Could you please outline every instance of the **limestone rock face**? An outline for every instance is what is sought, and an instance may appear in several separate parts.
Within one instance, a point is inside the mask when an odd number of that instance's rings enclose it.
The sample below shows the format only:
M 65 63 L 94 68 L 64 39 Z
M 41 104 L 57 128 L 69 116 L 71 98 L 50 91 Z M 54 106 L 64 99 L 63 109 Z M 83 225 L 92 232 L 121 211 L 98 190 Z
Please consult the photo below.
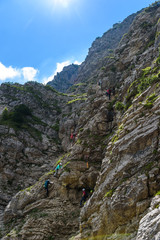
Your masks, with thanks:
M 77 90 L 78 87 L 79 91 L 83 91 L 82 88 L 83 85 L 79 86 L 73 85 L 75 86 L 71 87 L 73 84 L 81 82 L 85 83 L 90 81 L 87 80 L 91 78 L 92 76 L 94 79 L 97 74 L 97 70 L 99 72 L 100 68 L 109 63 L 114 57 L 114 50 L 118 45 L 123 36 L 123 35 L 127 33 L 130 26 L 137 14 L 137 13 L 131 15 L 125 19 L 122 23 L 117 23 L 113 25 L 113 28 L 108 31 L 104 33 L 102 37 L 97 37 L 90 48 L 87 56 L 85 60 L 80 66 L 73 64 L 68 66 L 64 68 L 62 72 L 57 74 L 52 81 L 48 82 L 48 84 L 52 86 L 56 89 L 61 92 L 65 92 L 69 89 L 70 92 Z M 96 83 L 96 81 L 93 82 Z
M 151 205 L 150 209 L 149 207 L 149 212 L 142 218 L 140 222 L 138 231 L 136 240 L 141 240 L 145 239 L 146 240 L 153 239 L 157 240 L 160 239 L 160 203 L 160 197 L 158 196 L 157 196 L 152 200 Z
M 132 14 L 121 23 L 114 24 L 112 29 L 111 29 L 105 33 L 104 33 L 102 37 L 98 37 L 92 44 L 92 45 L 84 62 L 79 66 L 77 81 L 82 81 L 82 82 L 86 81 L 93 76 L 95 78 L 100 69 L 101 68 L 108 64 L 114 57 L 114 50 L 118 45 L 121 39 L 125 33 L 127 33 L 130 26 L 137 14 Z
M 63 239 L 67 239 L 78 230 L 79 202 L 79 196 L 78 192 L 67 191 L 66 188 L 61 186 L 57 178 L 52 174 L 43 176 L 39 182 L 38 182 L 31 188 L 26 189 L 16 194 L 5 210 L 4 216 L 4 220 L 6 223 L 9 222 L 15 227 L 6 237 L 2 238 L 3 240 L 12 239 Z M 49 198 L 46 197 L 46 192 L 44 188 L 44 183 L 48 176 L 53 183 L 49 186 Z
M 19 190 L 31 185 L 44 173 L 48 170 L 53 167 L 57 156 L 62 150 L 58 136 L 58 124 L 61 112 L 68 100 L 67 96 L 58 95 L 55 90 L 45 87 L 38 83 L 30 82 L 23 86 L 19 84 L 2 84 L 0 88 L 1 94 L 0 102 L 1 106 L 1 118 L 6 108 L 6 120 L 1 120 L 0 125 L 0 160 L 0 192 L 1 190 L 0 199 L 1 207 L 5 206 L 14 194 L 19 191 Z M 25 120 L 20 118 L 20 123 L 18 118 L 15 119 L 11 116 L 16 113 L 16 109 L 20 106 L 23 107 L 22 112 L 25 109 L 30 109 L 32 114 L 25 116 Z M 20 111 L 18 117 L 23 115 Z
M 47 85 L 49 85 L 53 87 L 57 90 L 61 92 L 66 92 L 75 82 L 77 77 L 78 71 L 79 66 L 74 64 L 72 64 L 68 66 L 63 68 L 62 72 L 58 73 L 57 74 L 52 81 L 48 82 Z
M 0 224 L 3 235 L 3 240 L 39 239 L 74 240 L 83 239 L 122 240 L 159 239 L 159 203 L 160 175 L 160 87 L 159 83 L 160 73 L 159 33 L 160 25 L 160 7 L 158 2 L 154 5 L 126 19 L 123 23 L 117 24 L 101 38 L 96 39 L 91 48 L 85 62 L 80 66 L 76 84 L 71 87 L 68 94 L 59 93 L 49 86 L 45 86 L 35 83 L 28 83 L 23 86 L 18 84 L 11 85 L 5 84 L 0 86 L 0 109 L 1 119 L 0 130 L 1 140 L 0 148 L 1 152 L 0 171 L 0 202 L 1 206 L 0 213 Z M 26 118 L 21 125 L 17 125 L 20 129 L 15 127 L 16 108 L 23 104 L 32 110 Z M 81 210 L 79 205 L 82 194 L 82 188 L 86 188 L 89 197 Z M 49 187 L 49 196 L 47 199 L 44 187 L 44 181 L 49 178 L 53 183 Z M 54 174 L 55 166 L 61 161 L 63 167 L 55 178 Z M 108 87 L 112 88 L 111 100 L 106 96 L 105 91 Z M 113 113 L 113 120 L 109 121 L 109 113 Z M 99 80 L 103 83 L 100 87 L 96 84 Z M 6 205 L 4 216 L 2 211 Z M 73 133 L 73 140 L 69 137 Z M 114 48 L 110 53 L 109 48 Z M 4 108 L 8 107 L 8 113 Z M 24 191 L 22 187 L 28 187 Z M 109 40 L 113 38 L 113 43 Z
M 160 91 L 159 87 L 155 91 L 158 97 L 155 102 L 151 110 L 146 109 L 145 101 L 140 104 L 138 102 L 127 111 L 123 116 L 116 134 L 108 145 L 105 157 L 102 162 L 101 172 L 96 184 L 95 191 L 90 200 L 85 205 L 81 213 L 81 223 L 82 239 L 89 235 L 92 236 L 112 236 L 111 240 L 117 235 L 121 235 L 122 239 L 132 239 L 136 239 L 136 229 L 138 228 L 140 219 L 147 213 L 152 198 L 160 188 L 159 173 L 160 175 L 160 164 L 159 160 L 160 154 L 159 150 L 160 144 L 159 140 L 160 114 Z M 141 220 L 137 239 L 152 239 L 152 233 L 149 232 L 154 221 L 156 221 L 156 230 L 153 229 L 153 236 L 158 239 L 159 233 L 159 221 L 158 214 L 159 210 L 156 209 Z M 146 94 L 150 95 L 152 89 L 148 88 Z M 147 225 L 149 216 L 151 220 L 150 225 Z M 125 238 L 125 234 L 130 236 Z

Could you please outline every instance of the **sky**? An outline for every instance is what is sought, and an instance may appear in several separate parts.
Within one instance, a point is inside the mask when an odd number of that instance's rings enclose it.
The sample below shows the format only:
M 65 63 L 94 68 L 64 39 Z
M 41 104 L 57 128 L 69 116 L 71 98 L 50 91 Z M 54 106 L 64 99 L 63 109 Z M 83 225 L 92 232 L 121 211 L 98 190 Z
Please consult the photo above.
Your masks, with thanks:
M 72 63 L 79 64 L 84 61 L 90 47 L 95 38 L 100 37 L 116 23 L 122 21 L 129 15 L 149 6 L 155 0 L 0 0 L 0 83 L 9 82 L 17 82 L 23 84 L 28 81 L 36 81 L 45 84 L 49 81 L 51 81 L 56 73 L 62 71 L 63 67 Z

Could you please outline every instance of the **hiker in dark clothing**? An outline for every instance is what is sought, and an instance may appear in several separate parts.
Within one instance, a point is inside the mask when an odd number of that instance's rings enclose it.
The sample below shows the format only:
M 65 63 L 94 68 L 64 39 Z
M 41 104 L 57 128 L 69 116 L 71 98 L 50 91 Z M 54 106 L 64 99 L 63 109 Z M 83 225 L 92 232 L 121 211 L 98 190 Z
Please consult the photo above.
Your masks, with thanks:
M 82 192 L 82 197 L 80 202 L 80 206 L 82 206 L 83 201 L 85 203 L 87 198 L 87 194 L 85 189 L 83 187 Z
M 106 96 L 108 96 L 109 101 L 111 97 L 111 91 L 112 90 L 108 89 L 106 91 Z
M 52 184 L 52 182 L 50 182 L 49 178 L 47 181 L 46 179 L 44 186 L 46 190 L 46 192 L 47 198 L 49 196 L 49 192 L 48 187 L 49 184 Z

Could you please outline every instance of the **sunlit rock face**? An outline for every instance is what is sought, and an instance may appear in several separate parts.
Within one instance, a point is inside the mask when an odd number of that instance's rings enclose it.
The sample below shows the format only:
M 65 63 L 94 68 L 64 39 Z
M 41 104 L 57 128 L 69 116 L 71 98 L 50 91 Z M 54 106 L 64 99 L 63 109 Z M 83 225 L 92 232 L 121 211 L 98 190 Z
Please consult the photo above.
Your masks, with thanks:
M 72 64 L 68 66 L 63 68 L 63 71 L 59 73 L 57 73 L 53 80 L 48 82 L 47 85 L 49 85 L 56 89 L 57 91 L 65 93 L 75 82 L 76 81 L 79 67 L 79 65 L 73 64 Z

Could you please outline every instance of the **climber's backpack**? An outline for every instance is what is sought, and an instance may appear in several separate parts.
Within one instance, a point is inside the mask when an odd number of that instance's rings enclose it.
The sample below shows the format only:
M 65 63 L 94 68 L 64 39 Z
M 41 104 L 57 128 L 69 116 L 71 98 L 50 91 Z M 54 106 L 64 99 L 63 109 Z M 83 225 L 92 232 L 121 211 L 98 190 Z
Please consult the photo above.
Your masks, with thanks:
M 48 184 L 48 180 L 46 180 L 44 185 L 45 189 L 47 188 Z

